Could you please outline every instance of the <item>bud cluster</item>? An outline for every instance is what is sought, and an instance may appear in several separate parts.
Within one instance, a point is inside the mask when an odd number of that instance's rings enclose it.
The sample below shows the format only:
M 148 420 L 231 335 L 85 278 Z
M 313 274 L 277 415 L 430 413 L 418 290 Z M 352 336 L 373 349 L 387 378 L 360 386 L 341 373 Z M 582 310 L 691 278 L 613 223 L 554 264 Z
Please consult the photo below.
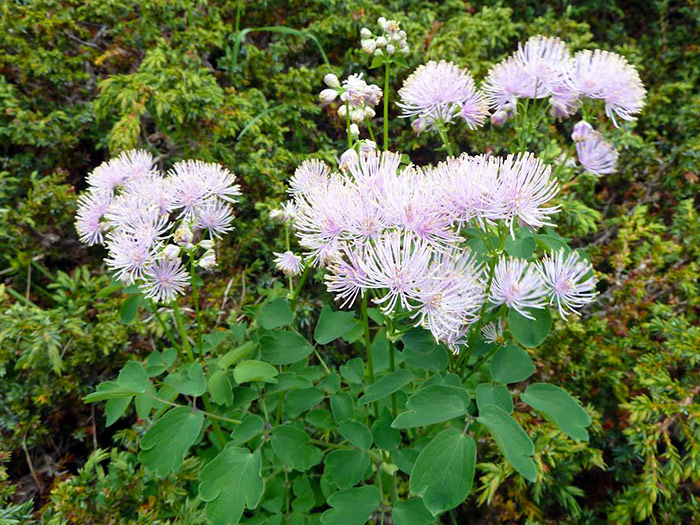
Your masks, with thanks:
M 361 29 L 361 45 L 364 52 L 371 55 L 378 56 L 386 55 L 391 56 L 397 53 L 401 55 L 406 55 L 410 52 L 406 40 L 406 32 L 400 29 L 399 22 L 394 20 L 388 20 L 384 17 L 380 17 L 377 22 L 381 30 L 381 35 L 375 35 L 367 28 Z
M 379 86 L 367 83 L 363 78 L 363 74 L 351 75 L 341 83 L 335 74 L 327 74 L 324 78 L 324 83 L 329 87 L 320 92 L 319 97 L 323 104 L 329 104 L 338 98 L 343 104 L 338 107 L 337 112 L 341 119 L 349 118 L 352 123 L 349 133 L 356 138 L 359 134 L 359 125 L 372 118 L 376 115 L 374 108 L 381 100 L 383 93 Z

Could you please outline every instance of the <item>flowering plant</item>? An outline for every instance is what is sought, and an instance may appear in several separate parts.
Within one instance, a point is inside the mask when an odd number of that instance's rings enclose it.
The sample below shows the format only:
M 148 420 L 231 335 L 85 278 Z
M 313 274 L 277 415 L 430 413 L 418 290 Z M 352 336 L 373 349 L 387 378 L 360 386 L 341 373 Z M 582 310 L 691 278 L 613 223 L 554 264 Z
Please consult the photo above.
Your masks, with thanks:
M 244 312 L 251 324 L 232 322 L 229 330 L 205 333 L 197 296 L 198 271 L 215 265 L 214 241 L 231 228 L 231 204 L 239 192 L 232 174 L 220 166 L 189 161 L 176 164 L 165 177 L 157 172 L 149 155 L 133 151 L 101 166 L 87 179 L 92 189 L 82 197 L 77 227 L 85 243 L 106 243 L 108 266 L 157 317 L 172 346 L 152 352 L 145 364 L 130 360 L 115 381 L 103 382 L 87 401 L 105 400 L 109 425 L 125 412 L 133 399 L 139 417 L 156 420 L 140 439 L 141 463 L 161 476 L 178 470 L 189 451 L 198 449 L 207 460 L 199 478 L 198 493 L 213 523 L 237 524 L 247 509 L 257 520 L 334 523 L 382 522 L 389 513 L 395 523 L 430 523 L 468 498 L 476 475 L 477 450 L 491 435 L 510 472 L 534 483 L 539 475 L 533 442 L 519 423 L 514 398 L 538 412 L 572 439 L 587 441 L 590 416 L 562 387 L 543 382 L 525 383 L 536 371 L 527 350 L 545 341 L 556 315 L 565 321 L 597 296 L 595 273 L 586 255 L 555 232 L 561 188 L 575 182 L 567 155 L 553 167 L 528 150 L 548 116 L 563 120 L 582 110 L 585 118 L 572 127 L 572 146 L 584 171 L 597 176 L 613 171 L 617 157 L 612 145 L 591 125 L 599 115 L 594 101 L 604 100 L 606 116 L 629 121 L 643 106 L 644 90 L 636 72 L 621 56 L 586 50 L 572 56 L 560 39 L 537 36 L 530 39 L 512 56 L 493 67 L 479 89 L 469 71 L 447 61 L 425 63 L 405 79 L 398 106 L 416 133 L 438 133 L 447 158 L 432 166 L 416 166 L 389 146 L 390 71 L 406 66 L 407 36 L 396 21 L 379 19 L 379 36 L 363 28 L 361 48 L 372 56 L 372 68 L 384 68 L 384 89 L 366 82 L 359 73 L 342 82 L 333 74 L 326 75 L 320 102 L 335 105 L 346 126 L 348 148 L 340 157 L 337 170 L 318 160 L 305 160 L 290 179 L 290 201 L 270 215 L 285 225 L 286 251 L 274 254 L 276 266 L 288 279 L 288 292 L 274 289 L 263 303 Z M 463 123 L 471 133 L 487 124 L 489 112 L 492 125 L 514 124 L 517 149 L 506 156 L 457 154 L 449 136 Z M 309 342 L 297 325 L 296 310 L 305 284 L 318 271 L 340 307 L 323 306 Z M 359 353 L 334 370 L 324 359 L 324 347 L 342 339 Z M 175 298 L 192 284 L 196 332 L 193 345 Z M 380 100 L 384 102 L 380 151 L 371 125 Z M 163 306 L 172 309 L 179 338 L 161 316 Z M 295 253 L 291 232 L 304 253 Z

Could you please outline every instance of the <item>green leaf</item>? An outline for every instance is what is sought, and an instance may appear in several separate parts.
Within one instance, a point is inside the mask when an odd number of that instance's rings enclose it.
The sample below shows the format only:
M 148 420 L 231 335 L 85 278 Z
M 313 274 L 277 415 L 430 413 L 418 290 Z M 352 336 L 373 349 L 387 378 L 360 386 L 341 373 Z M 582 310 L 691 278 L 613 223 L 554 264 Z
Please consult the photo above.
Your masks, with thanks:
M 252 354 L 256 350 L 257 344 L 251 341 L 249 341 L 233 349 L 220 357 L 218 363 L 221 368 L 226 369 Z
M 449 361 L 449 357 L 446 349 L 441 345 L 437 344 L 434 338 L 430 332 L 421 328 L 413 328 L 404 335 L 401 340 L 404 344 L 404 348 L 403 352 L 407 363 L 410 367 L 423 368 L 437 372 L 445 369 Z
M 277 369 L 273 366 L 264 362 L 256 360 L 246 360 L 238 363 L 235 367 L 233 372 L 235 381 L 239 384 L 258 381 L 273 383 L 277 382 L 276 376 L 278 375 Z
M 375 69 L 381 67 L 384 63 L 384 57 L 382 56 L 373 56 L 372 62 L 371 63 L 369 67 L 369 69 Z
M 468 394 L 464 388 L 438 384 L 434 384 L 420 389 L 407 400 L 406 405 L 408 411 L 399 414 L 392 424 L 392 428 L 409 428 L 428 425 L 445 421 L 466 414 L 470 399 Z
M 490 367 L 490 372 L 493 379 L 498 382 L 508 384 L 519 382 L 524 380 L 531 376 L 535 370 L 535 368 L 529 355 L 526 351 L 512 344 L 498 350 L 491 360 Z
M 514 338 L 525 347 L 535 347 L 542 343 L 549 333 L 552 325 L 552 318 L 548 308 L 543 309 L 530 309 L 529 313 L 534 317 L 534 321 L 523 316 L 514 309 L 509 309 L 508 314 L 508 325 Z
M 165 383 L 173 388 L 178 392 L 185 395 L 196 396 L 201 396 L 206 390 L 206 381 L 201 363 L 192 363 L 187 365 L 183 365 L 179 370 L 167 376 Z
M 226 372 L 222 370 L 218 370 L 212 374 L 208 382 L 208 389 L 211 395 L 211 398 L 214 403 L 227 406 L 231 406 L 233 402 L 233 395 L 232 386 Z
M 348 488 L 360 482 L 364 477 L 366 472 L 370 465 L 370 460 L 368 454 L 362 451 L 350 450 L 335 450 L 326 456 L 324 467 L 324 476 L 332 483 L 340 489 Z
M 150 354 L 147 360 L 146 368 L 146 372 L 149 377 L 154 377 L 159 375 L 174 363 L 176 356 L 176 349 L 170 348 L 163 351 L 164 352 L 155 351 Z
M 505 457 L 517 471 L 530 481 L 536 481 L 537 475 L 537 469 L 532 457 L 534 453 L 534 446 L 529 437 L 521 427 L 517 421 L 500 408 L 494 405 L 489 405 L 480 410 L 478 421 L 486 426 L 495 440 L 498 447 Z
M 289 416 L 293 419 L 303 412 L 317 405 L 323 400 L 324 396 L 323 392 L 316 388 L 308 388 L 304 389 L 301 389 L 289 391 L 285 396 L 285 408 Z
M 331 413 L 325 409 L 316 409 L 308 411 L 305 417 L 305 421 L 313 426 L 323 430 L 330 430 L 335 428 L 336 426 Z
M 120 308 L 120 318 L 122 323 L 127 324 L 131 323 L 135 318 L 137 314 L 138 310 L 142 303 L 142 298 L 140 294 L 133 295 L 128 295 L 122 304 Z
M 270 302 L 265 303 L 261 308 L 257 316 L 257 320 L 264 329 L 270 330 L 282 326 L 290 325 L 294 321 L 294 316 L 286 299 L 282 298 L 278 298 Z
M 126 398 L 117 398 L 106 400 L 104 411 L 105 409 L 106 421 L 105 426 L 108 427 L 118 420 L 126 411 L 131 401 L 131 396 Z
M 535 238 L 531 236 L 527 236 L 520 239 L 513 239 L 509 236 L 505 242 L 505 250 L 507 254 L 518 258 L 525 259 L 530 258 L 536 247 L 536 243 Z
M 401 442 L 401 436 L 399 431 L 391 426 L 392 420 L 393 419 L 390 413 L 386 408 L 380 414 L 379 419 L 375 420 L 372 426 L 372 430 L 374 441 L 377 447 L 384 450 L 393 451 L 397 449 Z
M 513 410 L 513 401 L 508 389 L 501 385 L 494 385 L 487 383 L 483 383 L 476 386 L 476 396 L 477 406 L 480 410 L 488 405 L 496 405 L 507 413 L 510 414 Z
M 364 364 L 361 358 L 353 358 L 340 367 L 340 373 L 347 382 L 351 384 L 361 384 L 363 380 L 364 368 Z
M 589 435 L 586 429 L 591 423 L 591 419 L 587 412 L 583 409 L 577 401 L 561 388 L 547 383 L 535 383 L 528 386 L 527 390 L 520 396 L 521 400 L 542 413 L 555 422 L 558 427 L 567 435 L 573 439 L 584 441 L 589 441 Z
M 341 435 L 354 446 L 360 449 L 366 450 L 369 449 L 372 443 L 372 434 L 368 428 L 363 424 L 356 421 L 346 421 L 338 425 L 338 430 Z
M 192 410 L 188 407 L 176 407 L 165 413 L 146 433 L 141 439 L 140 443 L 141 451 L 138 458 L 146 468 L 155 472 L 161 478 L 165 476 L 170 472 L 177 472 L 188 450 L 196 440 L 201 430 L 204 419 L 203 413 L 198 410 Z
M 121 386 L 137 393 L 143 393 L 148 389 L 151 384 L 142 364 L 135 361 L 128 361 L 120 372 L 117 379 L 117 383 Z
M 267 334 L 260 338 L 261 358 L 274 365 L 290 364 L 301 360 L 307 357 L 313 351 L 313 347 L 300 335 L 291 331 L 280 331 Z
M 342 490 L 331 495 L 328 499 L 328 503 L 332 508 L 324 512 L 321 517 L 321 523 L 324 525 L 364 525 L 368 520 L 371 514 L 379 505 L 381 501 L 381 495 L 377 487 L 370 485 Z
M 395 502 L 393 507 L 392 514 L 394 525 L 435 525 L 435 519 L 432 514 L 428 511 L 420 498 L 417 498 L 408 500 Z
M 266 385 L 266 393 L 270 394 L 286 392 L 286 391 L 294 389 L 311 387 L 311 383 L 307 378 L 300 376 L 293 372 L 287 371 L 279 374 L 276 378 L 278 382 L 275 384 Z
M 354 418 L 354 405 L 352 397 L 347 393 L 343 392 L 330 397 L 330 404 L 334 420 L 338 423 Z
M 307 433 L 292 426 L 279 426 L 274 429 L 271 441 L 272 448 L 278 457 L 287 465 L 299 471 L 305 471 L 319 463 L 323 455 L 320 449 L 307 445 L 310 439 Z
M 471 490 L 474 476 L 476 460 L 476 446 L 472 437 L 461 432 L 455 428 L 448 428 L 436 436 L 421 452 L 416 460 L 411 472 L 409 487 L 411 493 L 422 498 L 424 505 L 434 516 L 456 507 L 466 499 Z
M 317 343 L 322 345 L 327 344 L 349 332 L 355 326 L 354 319 L 354 312 L 349 312 L 333 311 L 327 304 L 322 310 L 317 324 L 314 331 L 314 338 Z
M 85 397 L 85 402 L 90 403 L 109 399 L 130 398 L 135 394 L 132 390 L 125 388 L 117 383 L 116 381 L 107 381 L 101 383 L 97 386 L 96 391 L 90 394 Z
M 553 252 L 560 250 L 562 248 L 568 248 L 568 247 L 564 239 L 560 237 L 547 234 L 539 234 L 535 237 L 538 245 L 539 245 L 544 249 L 548 251 Z
M 237 426 L 234 429 L 231 433 L 231 442 L 235 445 L 241 445 L 249 441 L 263 432 L 264 428 L 264 420 L 259 415 L 253 414 L 248 414 L 243 419 L 241 423 Z
M 358 400 L 359 404 L 364 405 L 377 401 L 395 392 L 412 381 L 413 377 L 413 373 L 407 369 L 400 369 L 386 375 L 367 387 L 364 395 Z
M 209 463 L 204 467 L 200 475 L 199 495 L 206 504 L 206 513 L 213 525 L 232 525 L 240 521 L 244 508 L 253 509 L 259 504 L 264 490 L 264 484 L 261 474 L 261 455 L 259 449 L 252 453 L 229 442 L 224 449 Z

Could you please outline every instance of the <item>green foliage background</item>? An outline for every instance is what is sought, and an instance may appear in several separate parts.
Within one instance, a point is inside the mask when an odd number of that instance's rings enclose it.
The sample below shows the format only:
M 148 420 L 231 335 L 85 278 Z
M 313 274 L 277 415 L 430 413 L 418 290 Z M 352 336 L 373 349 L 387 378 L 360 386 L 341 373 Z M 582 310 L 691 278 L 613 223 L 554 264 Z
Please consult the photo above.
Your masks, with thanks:
M 7 0 L 0 7 L 0 279 L 0 523 L 206 523 L 202 504 L 189 488 L 204 460 L 189 460 L 179 474 L 160 481 L 136 465 L 136 443 L 143 426 L 133 414 L 134 425 L 105 428 L 102 407 L 85 406 L 80 400 L 131 358 L 147 354 L 163 334 L 146 311 L 143 323 L 120 323 L 121 297 L 100 293 L 111 285 L 101 265 L 102 249 L 81 246 L 72 225 L 76 201 L 87 173 L 110 155 L 135 146 L 151 150 L 165 169 L 183 157 L 220 162 L 239 175 L 243 188 L 236 231 L 226 239 L 218 271 L 204 283 L 208 324 L 224 323 L 280 280 L 270 269 L 270 254 L 283 245 L 267 213 L 284 199 L 286 181 L 298 163 L 311 156 L 333 160 L 343 147 L 344 127 L 316 103 L 324 73 L 348 74 L 366 69 L 366 58 L 358 48 L 359 30 L 382 16 L 399 19 L 409 36 L 411 68 L 426 60 L 445 58 L 470 68 L 478 79 L 522 40 L 540 32 L 562 37 L 575 50 L 591 45 L 624 54 L 638 69 L 649 91 L 647 107 L 633 130 L 618 134 L 619 172 L 562 196 L 567 222 L 559 233 L 583 236 L 601 281 L 601 299 L 580 321 L 555 327 L 555 335 L 533 355 L 540 378 L 560 384 L 589 404 L 596 415 L 590 443 L 574 443 L 540 419 L 521 422 L 536 440 L 536 458 L 545 474 L 542 484 L 527 485 L 504 461 L 479 463 L 474 494 L 459 511 L 466 519 L 490 523 L 590 523 L 611 522 L 698 523 L 700 517 L 700 327 L 698 322 L 700 127 L 700 8 L 692 1 L 583 1 L 567 8 L 566 2 L 361 1 L 113 0 Z M 424 137 L 415 138 L 406 122 L 394 121 L 395 146 L 420 164 L 434 159 Z M 510 138 L 508 127 L 459 140 L 464 151 L 508 151 Z M 282 26 L 304 30 L 303 35 L 253 30 L 236 42 L 242 28 Z M 315 319 L 320 309 L 319 293 L 302 298 L 305 316 Z M 556 154 L 555 141 L 540 148 Z M 342 362 L 344 347 L 330 361 Z

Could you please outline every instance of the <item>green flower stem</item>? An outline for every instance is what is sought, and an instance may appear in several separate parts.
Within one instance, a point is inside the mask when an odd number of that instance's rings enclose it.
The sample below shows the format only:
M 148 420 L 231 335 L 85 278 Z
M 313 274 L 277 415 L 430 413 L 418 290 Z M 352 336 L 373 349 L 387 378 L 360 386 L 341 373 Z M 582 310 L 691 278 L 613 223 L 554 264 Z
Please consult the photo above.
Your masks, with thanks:
M 171 344 L 176 348 L 181 350 L 181 345 L 177 343 L 173 334 L 169 327 L 165 323 L 165 322 L 159 312 L 157 305 L 153 301 L 149 301 L 150 308 L 159 324 L 168 338 Z
M 488 299 L 492 285 L 498 259 L 503 249 L 507 235 L 507 228 L 503 225 L 499 225 L 499 246 L 494 252 L 489 262 L 489 268 L 485 293 L 485 299 L 482 305 L 477 322 L 472 328 L 468 339 L 467 350 L 464 354 L 464 357 L 460 357 L 457 362 L 457 370 L 467 366 L 475 345 L 477 339 L 483 324 L 483 318 L 488 305 Z
M 346 128 L 348 144 L 348 149 L 352 148 L 352 140 L 350 130 L 351 125 L 350 110 L 349 100 L 347 101 L 346 102 Z
M 388 151 L 389 140 L 388 137 L 389 122 L 388 118 L 389 106 L 389 83 L 390 63 L 387 59 L 385 62 L 385 75 L 384 90 L 383 97 L 384 95 L 383 115 L 384 119 L 383 124 L 383 150 Z
M 443 123 L 438 123 L 437 128 L 446 150 L 448 156 L 453 156 L 453 150 L 446 130 Z
M 331 371 L 325 362 L 316 348 L 314 346 L 313 351 L 316 357 L 318 358 L 326 373 L 330 375 L 332 373 Z
M 498 350 L 503 347 L 497 344 L 493 349 L 479 359 L 475 364 L 468 372 L 462 380 L 466 380 L 472 376 L 479 368 L 482 364 L 486 361 Z
M 370 120 L 369 118 L 365 117 L 365 121 L 368 131 L 371 140 L 376 144 L 376 140 L 374 135 Z
M 233 419 L 218 415 L 212 412 L 199 409 L 195 409 L 201 412 L 206 416 L 215 419 L 224 421 L 235 424 L 240 424 L 242 420 Z M 190 406 L 176 403 L 166 400 L 146 392 L 143 394 L 146 395 L 152 399 L 161 403 L 174 407 L 185 407 Z
M 364 340 L 367 357 L 367 364 L 369 372 L 369 377 L 372 384 L 375 382 L 373 359 L 371 348 L 371 340 L 369 326 L 369 322 L 367 304 L 367 294 L 363 294 L 361 302 L 361 310 L 363 330 Z M 376 402 L 372 403 L 375 419 L 379 418 L 378 406 Z
M 193 252 L 190 255 L 190 272 L 192 287 L 193 302 L 194 302 L 197 333 L 197 340 L 200 359 L 203 355 L 202 336 L 201 319 L 198 296 L 198 291 L 196 281 L 196 269 Z
M 290 298 L 290 306 L 292 311 L 294 311 L 302 288 L 308 278 L 311 271 L 311 264 L 306 264 L 305 268 L 295 289 Z
M 226 439 L 220 426 L 217 420 L 222 418 L 213 413 L 213 408 L 209 399 L 208 395 L 204 394 L 206 395 L 202 396 L 203 403 L 206 409 L 211 422 L 215 437 L 219 443 L 220 448 L 223 448 L 226 444 Z M 228 418 L 224 418 L 224 420 L 228 420 Z
M 192 352 L 192 348 L 188 339 L 187 334 L 185 330 L 183 322 L 182 317 L 177 301 L 172 302 L 174 316 L 180 333 L 180 337 L 182 342 L 182 346 L 187 354 L 187 356 L 190 362 L 194 362 L 195 358 Z
M 285 246 L 287 251 L 291 251 L 290 233 L 289 224 L 288 222 L 285 222 Z M 293 280 L 291 274 L 288 277 L 288 282 L 289 290 L 290 294 L 293 293 Z

